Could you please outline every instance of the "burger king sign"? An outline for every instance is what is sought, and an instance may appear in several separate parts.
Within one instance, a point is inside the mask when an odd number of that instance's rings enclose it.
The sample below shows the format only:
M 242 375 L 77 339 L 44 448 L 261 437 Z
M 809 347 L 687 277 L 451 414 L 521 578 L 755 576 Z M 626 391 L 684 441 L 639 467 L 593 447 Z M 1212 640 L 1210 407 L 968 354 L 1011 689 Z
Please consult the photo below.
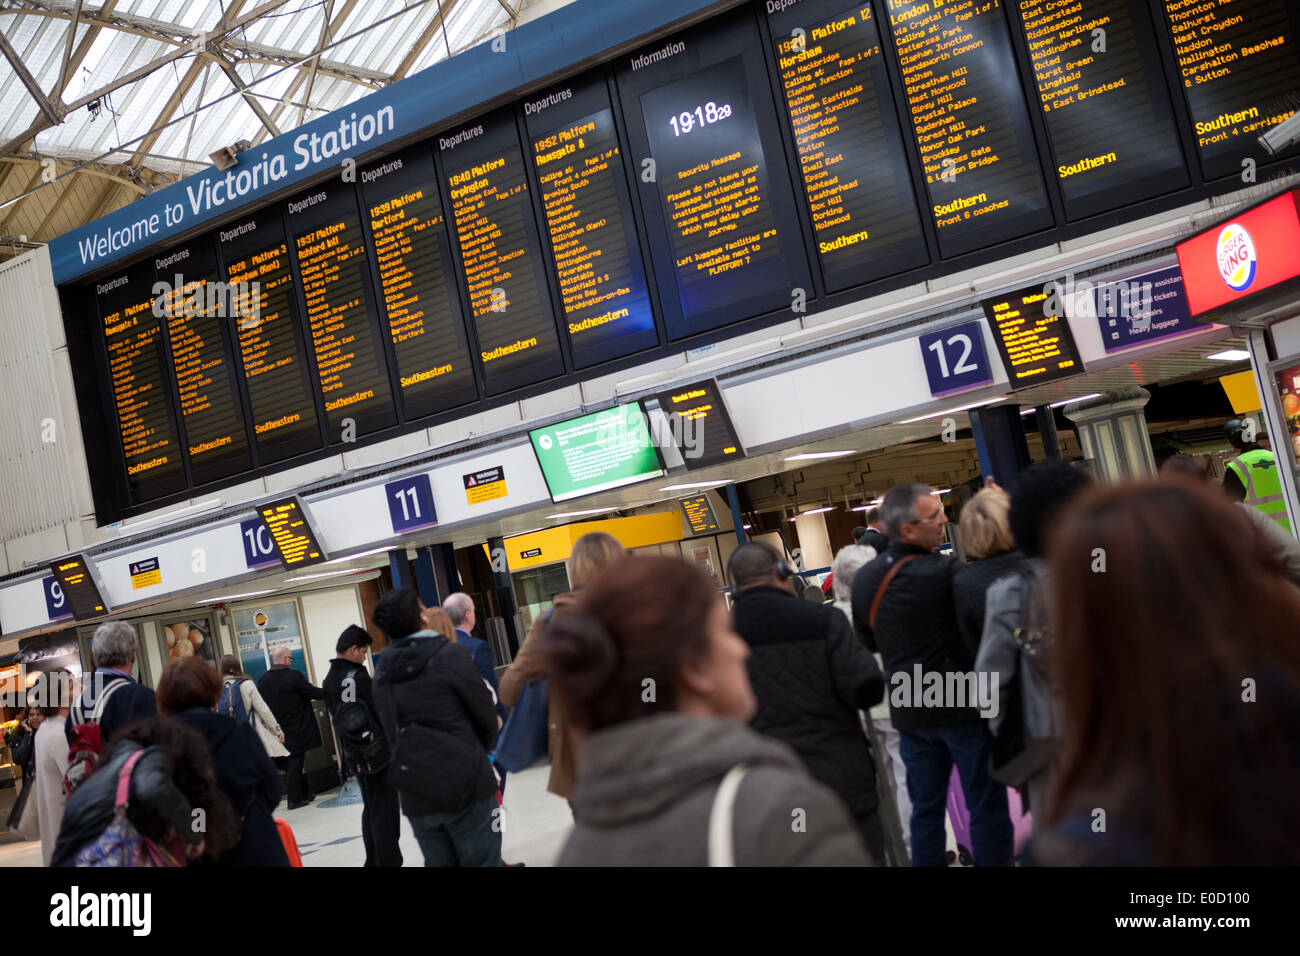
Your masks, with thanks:
M 1300 276 L 1300 189 L 1278 195 L 1178 244 L 1177 255 L 1190 315 L 1196 317 L 1225 304 L 1251 296 Z
M 1219 233 L 1216 244 L 1216 256 L 1219 273 L 1227 285 L 1232 289 L 1239 292 L 1247 290 L 1255 279 L 1257 263 L 1256 249 L 1250 233 L 1239 223 L 1233 222 L 1225 226 Z

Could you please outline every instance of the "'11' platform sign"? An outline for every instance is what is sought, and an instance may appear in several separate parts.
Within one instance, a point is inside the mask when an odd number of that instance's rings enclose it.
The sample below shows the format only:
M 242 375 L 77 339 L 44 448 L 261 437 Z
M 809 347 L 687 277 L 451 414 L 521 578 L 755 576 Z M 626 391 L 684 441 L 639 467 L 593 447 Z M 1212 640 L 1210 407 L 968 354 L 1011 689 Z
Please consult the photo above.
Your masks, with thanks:
M 385 484 L 385 492 L 394 533 L 399 534 L 419 529 L 433 527 L 437 525 L 430 480 L 428 474 L 418 474 Z

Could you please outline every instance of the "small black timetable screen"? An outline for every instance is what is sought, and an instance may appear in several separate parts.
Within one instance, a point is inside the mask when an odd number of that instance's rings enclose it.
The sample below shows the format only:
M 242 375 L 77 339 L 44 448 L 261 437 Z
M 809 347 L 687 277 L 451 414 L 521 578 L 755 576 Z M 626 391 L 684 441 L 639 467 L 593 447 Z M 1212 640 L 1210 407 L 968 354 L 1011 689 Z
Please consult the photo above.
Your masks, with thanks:
M 998 0 L 965 0 L 939 5 L 926 0 L 887 0 L 890 26 L 900 63 L 905 94 L 943 257 L 951 257 L 1046 228 L 1053 224 L 1003 7 Z
M 1068 218 L 1080 218 L 1184 187 L 1189 183 L 1164 77 L 1159 63 L 1150 16 L 1142 0 L 1023 0 L 1015 5 L 1023 25 L 1037 89 L 1056 163 L 1054 172 L 1060 182 Z
M 322 443 L 303 344 L 299 337 L 296 300 L 289 250 L 278 209 L 270 209 L 251 219 L 234 224 L 218 233 L 228 283 L 232 285 L 233 317 L 229 319 L 235 329 L 250 406 L 254 440 L 263 464 L 273 463 L 319 448 Z
M 94 287 L 107 354 L 109 381 L 126 471 L 126 481 L 132 500 L 138 504 L 185 488 L 185 476 L 180 439 L 170 397 L 161 320 L 155 312 L 149 263 L 99 281 Z
M 1284 0 L 1161 0 L 1174 41 L 1182 89 L 1190 111 L 1195 140 L 1207 178 L 1241 174 L 1245 157 L 1262 163 L 1269 158 L 1256 139 L 1295 111 L 1278 105 L 1279 97 L 1296 92 L 1300 69 L 1300 6 Z
M 632 213 L 628 186 L 607 88 L 602 82 L 562 88 L 540 99 L 524 102 L 528 128 L 568 338 L 576 366 L 581 368 L 628 355 L 657 344 L 658 338 Z
M 108 613 L 109 608 L 96 581 L 94 572 L 84 555 L 77 554 L 52 563 L 49 567 L 59 585 L 75 620 L 91 619 Z
M 745 456 L 734 425 L 727 410 L 716 380 L 711 379 L 681 386 L 657 396 L 661 410 L 668 419 L 673 440 L 683 457 L 684 463 L 689 470 L 700 469 Z
M 387 330 L 395 357 L 406 420 L 443 411 L 474 400 L 477 395 L 465 324 L 451 263 L 450 248 L 431 152 L 423 143 L 361 171 L 360 178 Z
M 927 251 L 881 48 L 877 22 L 870 2 L 845 8 L 842 0 L 806 0 L 769 16 L 779 71 L 819 255 L 830 292 L 896 273 L 927 259 Z
M 349 441 L 396 423 L 391 386 L 383 350 L 378 343 L 364 238 L 352 186 L 327 182 L 287 203 L 305 305 L 308 337 L 313 351 L 331 442 Z
M 441 135 L 438 140 L 448 185 L 448 193 L 463 277 L 466 285 L 487 393 L 493 394 L 545 380 L 564 371 L 549 295 L 541 265 L 540 243 L 514 116 L 500 112 L 476 125 Z
M 1084 370 L 1063 308 L 1054 308 L 1064 297 L 1048 283 L 1047 288 L 1038 285 L 981 302 L 990 323 L 1013 390 L 1067 377 Z
M 182 426 L 193 484 L 200 485 L 248 470 L 252 465 L 244 415 L 237 391 L 238 376 L 223 330 L 232 304 L 220 280 L 214 245 L 209 236 L 155 257 L 155 307 L 167 326 L 171 360 L 178 392 Z
M 286 570 L 317 564 L 326 561 L 329 556 L 321 544 L 305 507 L 300 498 L 295 495 L 258 506 L 258 516 L 270 535 L 281 563 Z

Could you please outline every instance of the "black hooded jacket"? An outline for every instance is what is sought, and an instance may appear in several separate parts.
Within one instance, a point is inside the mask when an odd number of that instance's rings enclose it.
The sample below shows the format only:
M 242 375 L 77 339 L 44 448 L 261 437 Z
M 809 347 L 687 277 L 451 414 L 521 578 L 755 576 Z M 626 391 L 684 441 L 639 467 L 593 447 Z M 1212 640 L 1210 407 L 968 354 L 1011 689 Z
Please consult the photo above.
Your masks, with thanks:
M 459 811 L 496 793 L 497 781 L 486 756 L 498 732 L 498 718 L 489 691 L 470 655 L 462 648 L 432 631 L 421 631 L 391 643 L 380 656 L 373 686 L 374 702 L 393 756 L 387 779 L 399 790 L 402 809 L 409 817 Z
M 289 862 L 271 814 L 284 793 L 281 778 L 251 724 L 200 708 L 190 708 L 175 717 L 198 732 L 205 740 L 212 756 L 217 783 L 243 821 L 240 844 L 220 863 L 233 866 L 288 866 Z

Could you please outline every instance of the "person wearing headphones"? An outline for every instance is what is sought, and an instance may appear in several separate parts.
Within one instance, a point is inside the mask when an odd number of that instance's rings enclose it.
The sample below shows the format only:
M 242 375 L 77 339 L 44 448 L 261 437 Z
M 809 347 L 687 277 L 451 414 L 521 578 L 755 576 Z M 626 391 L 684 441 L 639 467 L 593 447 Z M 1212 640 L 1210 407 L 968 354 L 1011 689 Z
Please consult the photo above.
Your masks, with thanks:
M 879 818 L 875 768 L 858 713 L 881 701 L 885 685 L 879 665 L 854 633 L 845 615 L 831 605 L 799 600 L 792 591 L 793 570 L 774 548 L 763 542 L 751 542 L 738 547 L 728 562 L 728 573 L 736 591 L 732 627 L 751 646 L 747 666 L 758 707 L 750 726 L 760 733 L 783 742 L 796 751 L 814 778 L 837 793 L 855 820 L 866 847 L 877 864 L 886 863 L 884 831 Z
M 1234 500 L 1241 501 L 1278 523 L 1289 533 L 1291 529 L 1287 515 L 1279 471 L 1275 454 L 1255 440 L 1254 429 L 1241 419 L 1233 419 L 1225 424 L 1226 435 L 1236 454 L 1227 464 L 1223 482 L 1224 488 Z

